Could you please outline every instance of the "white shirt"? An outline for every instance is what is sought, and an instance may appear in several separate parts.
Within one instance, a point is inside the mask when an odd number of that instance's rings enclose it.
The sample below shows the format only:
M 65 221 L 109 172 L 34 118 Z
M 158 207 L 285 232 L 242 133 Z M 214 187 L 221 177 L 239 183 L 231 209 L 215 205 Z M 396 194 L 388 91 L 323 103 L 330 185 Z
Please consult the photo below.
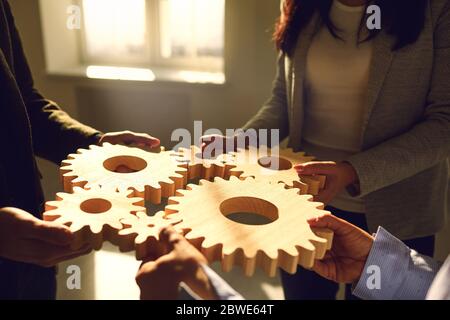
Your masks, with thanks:
M 363 39 L 367 34 L 367 29 L 361 28 L 363 35 L 358 37 L 365 6 L 354 7 L 345 5 L 335 0 L 330 11 L 330 17 L 337 29 L 337 34 L 341 39 L 334 37 L 326 26 L 322 26 L 314 38 L 309 49 L 306 62 L 305 89 L 306 94 L 305 123 L 303 134 L 304 150 L 322 160 L 342 161 L 351 155 L 360 151 L 364 110 L 366 105 L 370 67 L 372 56 L 372 42 L 358 43 L 358 39 Z M 363 200 L 352 198 L 345 192 L 337 197 L 335 201 L 330 204 L 340 209 L 355 212 L 365 212 Z

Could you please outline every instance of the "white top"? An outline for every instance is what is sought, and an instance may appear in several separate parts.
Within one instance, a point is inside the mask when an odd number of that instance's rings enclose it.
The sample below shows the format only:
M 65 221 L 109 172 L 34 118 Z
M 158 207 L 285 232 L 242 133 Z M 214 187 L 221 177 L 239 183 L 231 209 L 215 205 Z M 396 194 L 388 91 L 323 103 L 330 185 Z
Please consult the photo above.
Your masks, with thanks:
M 358 34 L 365 6 L 347 6 L 338 1 L 334 0 L 330 13 L 330 17 L 337 29 L 337 34 L 341 39 L 334 37 L 325 25 L 315 36 L 307 54 L 305 88 L 306 95 L 305 124 L 303 134 L 304 150 L 322 160 L 340 161 L 355 153 L 359 152 L 362 140 L 362 125 L 367 96 L 370 64 L 372 56 L 372 42 L 358 43 Z M 365 212 L 364 204 L 361 199 L 352 198 L 345 192 L 329 204 L 340 209 L 355 212 Z M 362 32 L 368 32 L 364 27 Z

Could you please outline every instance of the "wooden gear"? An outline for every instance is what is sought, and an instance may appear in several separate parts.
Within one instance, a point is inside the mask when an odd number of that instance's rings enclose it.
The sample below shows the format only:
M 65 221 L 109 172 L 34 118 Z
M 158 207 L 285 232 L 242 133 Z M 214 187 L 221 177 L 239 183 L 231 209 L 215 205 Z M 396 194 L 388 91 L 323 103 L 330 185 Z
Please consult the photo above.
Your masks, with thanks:
M 122 251 L 127 251 L 136 250 L 136 259 L 141 260 L 149 256 L 149 254 L 154 254 L 161 250 L 158 243 L 159 239 L 159 234 L 162 229 L 168 226 L 173 226 L 181 222 L 181 218 L 173 216 L 165 218 L 165 212 L 158 212 L 153 216 L 149 216 L 144 212 L 139 212 L 134 216 L 130 216 L 120 221 L 124 225 L 124 229 L 119 231 L 120 241 L 119 246 Z
M 89 190 L 75 187 L 73 193 L 57 193 L 57 201 L 52 201 L 46 202 L 46 211 L 43 217 L 45 221 L 54 221 L 68 226 L 75 236 L 73 249 L 78 249 L 87 244 L 98 251 L 102 246 L 103 241 L 109 241 L 116 245 L 120 243 L 120 237 L 118 233 L 123 227 L 121 220 L 128 218 L 137 212 L 145 212 L 144 199 L 142 198 L 131 197 L 130 191 L 124 191 L 118 192 L 101 188 L 95 187 Z
M 230 271 L 234 265 L 242 266 L 246 275 L 251 276 L 258 265 L 270 276 L 275 276 L 278 266 L 290 273 L 296 272 L 298 263 L 307 268 L 312 267 L 315 259 L 320 259 L 324 257 L 326 250 L 331 248 L 332 232 L 328 230 L 312 230 L 307 222 L 309 218 L 317 217 L 324 214 L 323 204 L 312 201 L 312 196 L 306 195 L 299 195 L 297 189 L 287 189 L 281 184 L 271 184 L 251 178 L 241 180 L 232 176 L 229 181 L 217 178 L 212 182 L 201 180 L 199 185 L 188 185 L 188 190 L 177 190 L 177 196 L 169 198 L 169 204 L 166 208 L 166 213 L 170 215 L 178 215 L 183 220 L 175 228 L 187 231 L 186 238 L 200 249 L 210 262 L 221 259 L 223 271 Z M 245 225 L 230 220 L 226 216 L 239 212 L 253 212 L 267 217 L 274 222 L 264 225 Z
M 188 168 L 189 174 L 189 179 L 195 179 L 200 178 L 209 180 L 215 177 L 224 177 L 227 170 L 232 167 L 228 164 L 233 156 L 229 154 L 222 154 L 215 157 L 210 158 L 204 157 L 202 151 L 199 147 L 195 146 L 191 146 L 190 148 L 179 148 L 174 154 L 177 160 L 178 161 L 184 164 L 185 167 Z
M 187 169 L 183 168 L 181 164 L 174 160 L 172 153 L 167 151 L 153 152 L 148 152 L 141 149 L 105 143 L 101 147 L 93 145 L 88 149 L 79 149 L 76 154 L 69 155 L 67 160 L 63 161 L 60 169 L 65 192 L 72 192 L 74 186 L 86 188 L 98 186 L 120 190 L 132 189 L 135 196 L 143 197 L 155 204 L 159 204 L 162 197 L 174 196 L 176 189 L 183 188 L 187 183 Z M 117 170 L 121 167 L 127 167 L 133 171 L 129 173 L 122 173 Z
M 313 161 L 314 157 L 310 156 L 306 156 L 304 152 L 295 152 L 291 149 L 281 149 L 276 156 L 274 151 L 269 150 L 263 153 L 260 149 L 254 148 L 250 148 L 245 150 L 240 150 L 234 153 L 233 166 L 228 172 L 228 176 L 235 176 L 243 178 L 252 177 L 259 180 L 274 184 L 283 183 L 289 188 L 295 188 L 300 189 L 300 194 L 308 194 L 317 195 L 321 189 L 325 187 L 325 176 L 299 176 L 293 167 L 297 164 Z

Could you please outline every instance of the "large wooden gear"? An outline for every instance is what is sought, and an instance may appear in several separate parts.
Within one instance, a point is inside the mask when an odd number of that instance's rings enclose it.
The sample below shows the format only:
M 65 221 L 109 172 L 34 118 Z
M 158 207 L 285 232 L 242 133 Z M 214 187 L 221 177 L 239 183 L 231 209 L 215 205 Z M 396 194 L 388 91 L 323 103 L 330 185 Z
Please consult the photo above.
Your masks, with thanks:
M 189 179 L 195 179 L 200 178 L 209 180 L 215 177 L 219 177 L 223 178 L 228 170 L 232 167 L 229 164 L 233 156 L 229 154 L 222 154 L 211 157 L 205 157 L 201 149 L 196 146 L 192 146 L 189 148 L 179 148 L 174 154 L 175 158 L 187 168 L 189 172 Z
M 73 249 L 78 249 L 85 245 L 90 245 L 93 249 L 100 250 L 104 241 L 109 241 L 114 244 L 118 244 L 121 242 L 118 232 L 124 227 L 120 220 L 127 219 L 137 212 L 145 212 L 144 199 L 142 198 L 131 197 L 130 191 L 124 191 L 118 192 L 96 187 L 89 190 L 75 187 L 72 193 L 57 193 L 57 201 L 52 201 L 46 202 L 46 211 L 43 217 L 45 221 L 54 221 L 68 226 L 75 236 L 73 244 Z
M 315 259 L 322 259 L 327 249 L 331 248 L 332 232 L 327 230 L 312 230 L 307 222 L 309 218 L 317 217 L 324 214 L 323 204 L 312 201 L 312 196 L 306 195 L 299 195 L 297 189 L 287 189 L 281 184 L 271 184 L 251 178 L 241 180 L 233 176 L 228 181 L 217 177 L 213 182 L 201 180 L 199 185 L 188 185 L 188 190 L 177 190 L 177 196 L 169 198 L 169 205 L 165 208 L 168 215 L 178 215 L 183 220 L 176 227 L 187 232 L 186 238 L 198 247 L 210 262 L 221 259 L 223 271 L 230 271 L 234 265 L 242 266 L 246 275 L 251 276 L 254 272 L 256 267 L 260 267 L 270 276 L 275 276 L 278 266 L 290 273 L 296 272 L 298 264 L 307 268 L 312 267 Z M 264 225 L 246 225 L 227 219 L 228 215 L 240 212 L 252 212 L 265 216 L 274 222 Z
M 166 217 L 165 212 L 158 212 L 153 216 L 149 216 L 144 212 L 139 212 L 134 216 L 130 216 L 120 221 L 124 225 L 124 229 L 119 231 L 119 238 L 120 243 L 118 245 L 121 251 L 130 251 L 135 250 L 137 260 L 142 260 L 153 254 L 157 254 L 162 249 L 159 245 L 159 234 L 162 229 L 167 227 L 176 225 L 182 221 L 180 217 Z
M 321 189 L 325 186 L 325 176 L 299 176 L 293 167 L 297 164 L 313 161 L 314 157 L 310 156 L 306 156 L 304 152 L 295 152 L 291 149 L 281 149 L 276 153 L 271 150 L 265 150 L 250 147 L 250 148 L 233 153 L 232 163 L 233 167 L 228 172 L 228 176 L 236 176 L 242 178 L 252 177 L 259 180 L 274 184 L 283 183 L 289 188 L 295 188 L 300 189 L 300 194 L 306 194 L 317 195 Z
M 154 152 L 148 152 L 141 149 L 106 143 L 101 147 L 93 145 L 88 149 L 79 149 L 76 154 L 69 155 L 67 160 L 62 161 L 61 173 L 65 192 L 71 192 L 75 186 L 86 188 L 97 186 L 119 190 L 133 189 L 135 196 L 141 196 L 155 204 L 159 204 L 162 197 L 168 197 L 174 195 L 176 189 L 183 188 L 187 182 L 187 169 L 175 160 L 171 152 L 166 151 Z M 125 167 L 133 171 L 128 173 L 119 172 L 120 167 Z

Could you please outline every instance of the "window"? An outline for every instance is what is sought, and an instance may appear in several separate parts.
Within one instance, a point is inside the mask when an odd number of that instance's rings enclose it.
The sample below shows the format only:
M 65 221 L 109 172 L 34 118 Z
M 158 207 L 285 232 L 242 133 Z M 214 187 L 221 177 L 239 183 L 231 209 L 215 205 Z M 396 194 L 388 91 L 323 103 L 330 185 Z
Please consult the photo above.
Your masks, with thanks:
M 224 48 L 224 26 L 225 0 L 78 0 L 82 10 L 83 21 L 79 36 L 82 63 L 86 65 L 109 65 L 125 67 L 158 68 L 171 68 L 176 70 L 214 72 L 223 72 Z

